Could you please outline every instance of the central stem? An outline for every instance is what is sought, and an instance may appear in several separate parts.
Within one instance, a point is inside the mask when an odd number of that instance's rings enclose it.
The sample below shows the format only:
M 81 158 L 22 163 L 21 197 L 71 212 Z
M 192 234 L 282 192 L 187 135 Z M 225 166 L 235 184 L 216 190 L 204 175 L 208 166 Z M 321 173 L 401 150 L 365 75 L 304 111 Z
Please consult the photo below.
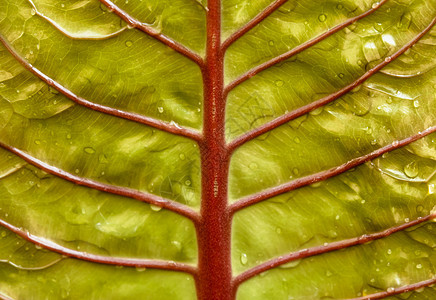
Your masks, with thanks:
M 221 46 L 221 9 L 220 0 L 208 0 L 207 27 L 207 39 L 206 60 L 203 68 L 204 94 L 204 122 L 203 141 L 200 145 L 202 166 L 202 191 L 201 220 L 197 226 L 198 247 L 199 251 L 197 287 L 198 299 L 203 300 L 232 300 L 231 243 L 231 220 L 227 200 L 229 157 L 229 153 L 226 147 L 225 136 L 225 103 L 223 73 L 223 52 Z

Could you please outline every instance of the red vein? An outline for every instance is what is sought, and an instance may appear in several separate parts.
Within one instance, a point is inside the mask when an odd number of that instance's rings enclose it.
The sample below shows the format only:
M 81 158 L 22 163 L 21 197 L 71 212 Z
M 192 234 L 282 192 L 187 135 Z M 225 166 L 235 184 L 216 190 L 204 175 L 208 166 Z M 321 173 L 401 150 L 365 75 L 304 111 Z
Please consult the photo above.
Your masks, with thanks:
M 180 203 L 159 197 L 158 196 L 123 187 L 106 184 L 77 176 L 43 162 L 19 149 L 0 142 L 0 147 L 5 149 L 20 157 L 28 163 L 45 171 L 51 174 L 76 184 L 95 189 L 100 191 L 122 196 L 134 199 L 154 205 L 164 208 L 184 216 L 197 223 L 199 219 L 199 215 L 192 209 Z
M 386 291 L 367 295 L 361 297 L 347 299 L 350 300 L 370 300 L 381 299 L 386 297 L 395 295 L 412 291 L 416 290 L 436 284 L 436 278 L 431 279 L 412 284 L 404 286 L 397 288 L 393 288 Z
M 5 295 L 0 292 L 0 299 L 3 300 L 15 300 L 9 297 L 10 296 Z
M 436 218 L 436 214 L 432 214 L 394 227 L 392 227 L 382 231 L 370 234 L 366 234 L 358 237 L 342 240 L 319 246 L 317 246 L 293 252 L 283 256 L 278 257 L 254 267 L 233 278 L 234 289 L 243 282 L 261 273 L 293 261 L 341 249 L 365 243 L 386 237 L 392 234 Z
M 362 14 L 352 18 L 348 19 L 347 21 L 328 30 L 324 33 L 315 38 L 304 43 L 291 50 L 276 57 L 250 70 L 236 79 L 228 85 L 225 89 L 225 93 L 226 95 L 235 87 L 268 68 L 285 60 L 293 56 L 314 45 L 330 36 L 335 33 L 357 21 L 369 15 L 377 10 L 381 6 L 389 0 L 382 0 L 376 5 L 375 5 L 369 10 Z
M 261 12 L 257 15 L 249 22 L 244 26 L 235 32 L 228 38 L 226 39 L 222 45 L 222 50 L 225 51 L 228 47 L 245 34 L 257 25 L 274 12 L 281 6 L 289 0 L 276 0 L 276 1 L 272 3 Z
M 3 220 L 0 220 L 0 225 L 10 230 L 26 240 L 46 249 L 66 256 L 96 263 L 142 268 L 148 268 L 168 270 L 184 272 L 195 275 L 196 273 L 196 268 L 186 264 L 170 261 L 128 258 L 113 257 L 97 255 L 79 251 L 70 249 L 62 246 L 54 242 L 41 237 L 36 236 Z
M 178 43 L 169 37 L 164 35 L 157 31 L 151 26 L 141 22 L 131 16 L 119 7 L 109 0 L 100 0 L 100 2 L 107 6 L 109 10 L 113 12 L 117 15 L 123 20 L 131 27 L 138 29 L 159 41 L 181 54 L 193 61 L 201 67 L 203 67 L 204 62 L 203 58 L 194 52 L 182 45 Z
M 265 124 L 233 140 L 228 146 L 231 152 L 233 151 L 245 143 L 257 137 L 282 125 L 294 119 L 333 101 L 344 95 L 363 83 L 391 62 L 396 59 L 419 41 L 436 23 L 436 17 L 423 31 L 412 40 L 392 55 L 387 57 L 384 61 L 372 68 L 359 78 L 344 88 L 325 97 L 306 105 L 296 109 Z
M 160 130 L 189 138 L 197 141 L 201 141 L 201 134 L 194 130 L 180 127 L 179 125 L 173 122 L 171 124 L 138 114 L 124 111 L 91 102 L 75 94 L 33 66 L 16 52 L 3 36 L 0 35 L 0 41 L 16 60 L 28 70 L 50 86 L 54 88 L 74 102 L 82 106 L 89 108 L 93 110 L 111 115 L 132 121 L 150 126 Z
M 393 143 L 380 148 L 370 153 L 353 159 L 339 166 L 307 176 L 299 178 L 284 184 L 260 192 L 242 199 L 229 206 L 233 214 L 234 213 L 239 210 L 246 207 L 260 202 L 281 194 L 318 182 L 325 180 L 343 173 L 355 167 L 378 157 L 385 153 L 407 145 L 436 131 L 436 126 L 433 126 L 417 134 L 399 141 L 394 141 Z

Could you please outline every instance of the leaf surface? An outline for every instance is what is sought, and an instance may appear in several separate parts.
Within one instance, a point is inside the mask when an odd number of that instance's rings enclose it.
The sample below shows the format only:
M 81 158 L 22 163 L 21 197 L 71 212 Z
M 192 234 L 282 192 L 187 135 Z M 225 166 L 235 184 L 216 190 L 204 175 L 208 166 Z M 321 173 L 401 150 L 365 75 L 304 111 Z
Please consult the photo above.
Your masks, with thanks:
M 436 297 L 435 284 L 436 148 L 436 26 L 436 4 L 433 0 L 283 1 L 214 0 L 140 1 L 78 0 L 63 2 L 48 0 L 0 0 L 0 226 L 0 298 L 9 299 L 323 299 L 432 299 Z

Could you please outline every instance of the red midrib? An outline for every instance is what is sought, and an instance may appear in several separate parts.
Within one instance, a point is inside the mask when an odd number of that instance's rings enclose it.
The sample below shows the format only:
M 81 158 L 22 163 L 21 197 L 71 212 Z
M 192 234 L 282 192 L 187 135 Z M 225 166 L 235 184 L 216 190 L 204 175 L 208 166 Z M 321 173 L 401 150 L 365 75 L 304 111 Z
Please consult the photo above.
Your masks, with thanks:
M 202 68 L 204 91 L 204 120 L 203 139 L 200 143 L 202 179 L 202 191 L 201 218 L 197 228 L 198 250 L 198 275 L 196 279 L 198 299 L 205 300 L 230 300 L 234 297 L 231 288 L 232 277 L 231 264 L 231 219 L 227 196 L 228 184 L 229 152 L 226 146 L 225 135 L 225 108 L 223 63 L 224 55 L 221 46 L 221 6 L 219 0 L 209 0 L 207 18 L 207 43 L 205 64 Z
M 109 0 L 99 0 L 130 25 L 152 36 L 199 65 L 203 76 L 204 94 L 204 122 L 202 134 L 187 128 L 176 128 L 170 124 L 147 117 L 99 105 L 79 97 L 34 67 L 17 53 L 0 34 L 0 41 L 13 56 L 28 70 L 72 100 L 81 105 L 97 111 L 151 126 L 175 134 L 187 137 L 199 143 L 201 156 L 202 186 L 201 210 L 199 214 L 190 208 L 170 200 L 120 187 L 100 183 L 73 175 L 41 161 L 18 149 L 0 142 L 0 147 L 12 152 L 31 164 L 65 180 L 109 193 L 116 194 L 161 206 L 193 220 L 197 231 L 198 249 L 198 267 L 180 263 L 152 260 L 119 258 L 99 256 L 71 250 L 59 245 L 49 244 L 22 229 L 0 220 L 0 225 L 7 228 L 33 243 L 62 254 L 84 260 L 107 264 L 146 267 L 185 272 L 193 275 L 196 282 L 198 300 L 234 300 L 238 286 L 243 282 L 265 271 L 293 260 L 320 254 L 348 247 L 387 236 L 396 232 L 435 218 L 434 214 L 375 233 L 298 251 L 263 263 L 232 278 L 231 253 L 231 226 L 233 214 L 246 207 L 270 198 L 278 193 L 286 192 L 316 181 L 320 181 L 345 171 L 349 168 L 379 156 L 383 153 L 411 143 L 436 131 L 436 126 L 430 127 L 415 135 L 357 158 L 341 166 L 317 173 L 247 197 L 231 205 L 228 202 L 228 174 L 231 153 L 243 144 L 266 132 L 278 127 L 293 117 L 292 113 L 272 121 L 259 129 L 254 130 L 226 145 L 225 138 L 225 105 L 228 92 L 253 75 L 294 54 L 324 39 L 349 24 L 372 13 L 388 0 L 383 0 L 376 6 L 363 14 L 351 19 L 320 36 L 248 72 L 226 87 L 223 82 L 224 74 L 223 62 L 226 49 L 234 42 L 272 13 L 288 0 L 276 0 L 247 24 L 221 44 L 221 0 L 209 0 L 207 16 L 207 43 L 205 60 L 170 38 L 154 31 L 119 8 Z M 436 24 L 436 17 L 431 24 L 387 61 L 381 63 L 365 75 L 351 84 L 350 88 L 360 84 L 411 47 Z M 426 286 L 436 283 L 434 278 L 390 291 L 365 296 L 365 299 L 377 299 Z M 329 96 L 332 101 L 342 95 L 342 90 Z

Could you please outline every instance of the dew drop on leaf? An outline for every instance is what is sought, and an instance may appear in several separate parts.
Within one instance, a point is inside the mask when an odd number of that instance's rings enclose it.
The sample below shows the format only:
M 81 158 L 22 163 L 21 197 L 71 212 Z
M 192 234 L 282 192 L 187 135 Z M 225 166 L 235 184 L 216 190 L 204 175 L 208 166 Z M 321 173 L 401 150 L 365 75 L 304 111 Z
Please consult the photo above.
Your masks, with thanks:
M 94 154 L 96 152 L 95 149 L 94 149 L 91 147 L 85 147 L 84 150 L 84 152 L 90 154 Z
M 40 145 L 41 143 L 41 141 L 40 140 L 36 140 L 33 142 L 37 145 Z
M 276 80 L 275 83 L 276 86 L 279 87 L 283 86 L 284 84 L 285 83 L 281 80 Z
M 147 269 L 145 268 L 144 268 L 136 267 L 136 271 L 141 272 L 143 272 Z
M 241 264 L 246 265 L 248 262 L 247 254 L 243 253 L 242 252 L 240 258 Z
M 340 10 L 343 9 L 343 5 L 341 4 L 339 4 L 335 7 L 338 7 L 336 8 Z
M 180 160 L 185 160 L 186 157 L 182 152 L 179 156 Z
M 162 208 L 162 207 L 155 205 L 150 205 L 151 210 L 155 211 L 156 212 L 160 211 Z
M 162 107 L 158 107 L 158 111 L 159 113 L 163 113 L 164 112 L 164 108 Z
M 133 44 L 133 42 L 129 40 L 125 42 L 126 47 L 131 47 Z
M 36 10 L 33 8 L 32 8 L 30 13 L 31 13 L 32 16 L 36 15 Z
M 416 267 L 418 269 L 422 269 L 422 264 L 417 264 Z
M 325 22 L 327 18 L 328 17 L 324 14 L 322 14 L 318 16 L 318 20 L 321 22 Z
M 413 103 L 413 106 L 416 108 L 418 108 L 420 105 L 419 101 L 417 100 L 416 99 Z
M 408 178 L 414 178 L 418 176 L 419 172 L 418 166 L 416 162 L 414 161 L 412 161 L 404 167 L 404 172 Z

